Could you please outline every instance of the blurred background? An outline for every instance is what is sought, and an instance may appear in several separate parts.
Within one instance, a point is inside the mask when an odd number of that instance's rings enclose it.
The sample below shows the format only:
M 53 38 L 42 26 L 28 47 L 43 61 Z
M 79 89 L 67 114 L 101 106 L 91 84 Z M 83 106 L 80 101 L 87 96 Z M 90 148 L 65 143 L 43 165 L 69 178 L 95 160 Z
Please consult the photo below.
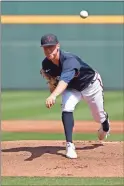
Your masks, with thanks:
M 56 104 L 51 111 L 45 108 L 45 100 L 49 94 L 46 82 L 40 75 L 41 62 L 44 58 L 43 52 L 40 47 L 40 42 L 41 36 L 47 33 L 52 33 L 57 35 L 62 49 L 72 52 L 78 55 L 86 62 L 98 71 L 102 76 L 105 92 L 105 107 L 109 114 L 111 120 L 123 120 L 123 89 L 124 85 L 123 78 L 124 71 L 123 46 L 124 39 L 123 35 L 124 28 L 124 24 L 97 24 L 93 22 L 92 24 L 41 24 L 16 24 L 10 23 L 8 24 L 2 23 L 2 66 L 2 109 L 2 120 L 19 119 L 58 120 L 61 118 L 61 106 L 60 108 L 61 98 L 59 97 Z M 71 1 L 73 2 L 44 2 L 40 1 L 22 2 L 16 2 L 2 2 L 2 16 L 9 15 L 16 15 L 14 16 L 23 15 L 78 15 L 82 9 L 88 11 L 89 15 L 104 16 L 108 15 L 117 16 L 122 16 L 124 13 L 124 2 L 81 2 Z M 81 102 L 77 107 L 75 114 L 76 120 L 92 120 L 88 106 L 85 103 Z

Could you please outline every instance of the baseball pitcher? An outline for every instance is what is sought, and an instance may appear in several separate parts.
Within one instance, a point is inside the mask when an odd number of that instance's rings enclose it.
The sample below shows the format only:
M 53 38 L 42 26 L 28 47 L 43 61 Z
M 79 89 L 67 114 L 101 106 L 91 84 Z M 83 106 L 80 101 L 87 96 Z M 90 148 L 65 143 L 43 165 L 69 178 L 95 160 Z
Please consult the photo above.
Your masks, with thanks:
M 100 75 L 100 74 L 93 69 L 80 58 L 72 53 L 63 51 L 60 49 L 60 45 L 57 37 L 53 34 L 47 34 L 41 37 L 41 46 L 43 50 L 46 57 L 42 62 L 42 68 L 40 72 L 43 77 L 47 79 L 48 84 L 51 94 L 46 100 L 46 107 L 51 108 L 55 103 L 57 96 L 62 95 L 62 121 L 64 129 L 66 140 L 66 157 L 71 158 L 77 158 L 77 154 L 75 148 L 72 138 L 73 129 L 74 125 L 73 110 L 74 112 L 75 107 L 81 100 L 85 100 L 89 106 L 93 117 L 95 121 L 100 123 L 100 128 L 98 131 L 98 136 L 99 140 L 103 140 L 109 132 L 109 122 L 108 115 L 104 110 L 103 87 L 102 81 Z

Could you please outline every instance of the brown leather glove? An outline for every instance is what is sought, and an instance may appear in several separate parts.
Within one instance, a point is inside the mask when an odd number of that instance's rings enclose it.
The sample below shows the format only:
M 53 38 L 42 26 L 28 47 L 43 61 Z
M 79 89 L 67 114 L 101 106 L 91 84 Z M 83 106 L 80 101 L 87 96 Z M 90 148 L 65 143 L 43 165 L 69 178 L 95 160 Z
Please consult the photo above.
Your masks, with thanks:
M 41 68 L 40 73 L 43 77 L 44 78 L 48 81 L 47 82 L 50 92 L 52 93 L 56 87 L 58 83 L 58 82 L 57 78 L 52 76 L 47 73 L 42 69 Z

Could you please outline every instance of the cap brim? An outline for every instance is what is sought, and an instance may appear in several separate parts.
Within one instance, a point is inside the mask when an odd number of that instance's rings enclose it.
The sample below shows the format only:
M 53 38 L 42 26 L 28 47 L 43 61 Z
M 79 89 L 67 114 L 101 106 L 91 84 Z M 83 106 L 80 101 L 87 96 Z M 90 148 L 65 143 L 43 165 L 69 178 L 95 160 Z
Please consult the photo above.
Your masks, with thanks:
M 48 46 L 53 46 L 57 44 L 58 43 L 54 44 L 50 43 L 52 44 L 45 44 L 41 45 L 41 47 Z

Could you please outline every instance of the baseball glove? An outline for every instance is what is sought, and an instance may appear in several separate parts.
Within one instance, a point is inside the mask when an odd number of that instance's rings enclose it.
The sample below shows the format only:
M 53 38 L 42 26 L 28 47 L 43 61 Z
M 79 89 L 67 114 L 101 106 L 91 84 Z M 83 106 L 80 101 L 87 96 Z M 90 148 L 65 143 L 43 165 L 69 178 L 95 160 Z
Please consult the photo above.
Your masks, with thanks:
M 58 83 L 58 82 L 57 78 L 52 76 L 47 73 L 42 69 L 41 68 L 40 73 L 43 77 L 44 78 L 48 81 L 47 82 L 50 92 L 52 93 L 56 87 Z

